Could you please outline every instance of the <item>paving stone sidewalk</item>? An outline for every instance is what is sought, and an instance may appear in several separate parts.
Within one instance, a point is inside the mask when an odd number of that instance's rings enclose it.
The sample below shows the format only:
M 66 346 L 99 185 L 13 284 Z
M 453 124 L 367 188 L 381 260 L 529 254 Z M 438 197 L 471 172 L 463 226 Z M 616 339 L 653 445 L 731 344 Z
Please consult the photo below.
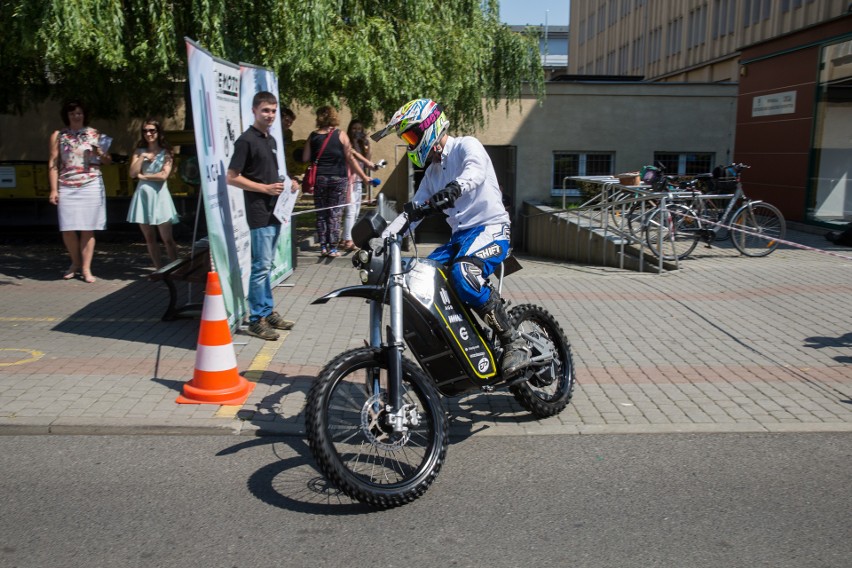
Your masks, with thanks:
M 524 270 L 508 278 L 503 294 L 515 303 L 539 303 L 558 318 L 572 343 L 578 383 L 572 404 L 560 415 L 546 420 L 533 419 L 505 392 L 475 394 L 448 401 L 453 436 L 594 433 L 852 431 L 852 259 L 784 246 L 766 258 L 744 258 L 722 242 L 717 248 L 699 248 L 681 271 L 661 276 L 520 257 Z M 275 343 L 238 333 L 233 337 L 240 373 L 258 384 L 244 406 L 180 405 L 174 400 L 193 373 L 199 320 L 159 321 L 168 301 L 165 285 L 148 282 L 143 247 L 99 247 L 94 269 L 100 280 L 93 284 L 58 279 L 67 259 L 59 246 L 0 246 L 0 433 L 145 433 L 302 434 L 304 397 L 323 365 L 339 352 L 364 344 L 367 304 L 351 298 L 313 306 L 312 300 L 336 288 L 358 282 L 348 257 L 321 260 L 315 251 L 301 252 L 295 272 L 275 293 L 279 311 L 298 325 Z M 851 249 L 831 246 L 818 236 L 791 231 L 788 240 L 852 258 Z

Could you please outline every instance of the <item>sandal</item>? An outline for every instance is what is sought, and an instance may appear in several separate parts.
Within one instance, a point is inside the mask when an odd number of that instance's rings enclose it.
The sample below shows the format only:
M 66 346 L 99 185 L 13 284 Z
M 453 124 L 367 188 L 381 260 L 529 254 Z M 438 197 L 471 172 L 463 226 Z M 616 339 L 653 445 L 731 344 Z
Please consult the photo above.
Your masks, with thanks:
M 93 275 L 89 274 L 87 275 L 82 275 L 82 278 L 85 283 L 95 283 L 96 279 Z
M 327 249 L 325 248 L 327 247 L 323 247 L 321 248 L 320 257 L 327 257 L 329 254 Z
M 354 252 L 360 249 L 355 245 L 353 241 L 349 240 L 351 241 L 345 241 L 342 246 L 343 250 L 349 252 Z
M 335 258 L 341 256 L 341 255 L 336 248 L 332 248 L 327 255 L 328 257 Z

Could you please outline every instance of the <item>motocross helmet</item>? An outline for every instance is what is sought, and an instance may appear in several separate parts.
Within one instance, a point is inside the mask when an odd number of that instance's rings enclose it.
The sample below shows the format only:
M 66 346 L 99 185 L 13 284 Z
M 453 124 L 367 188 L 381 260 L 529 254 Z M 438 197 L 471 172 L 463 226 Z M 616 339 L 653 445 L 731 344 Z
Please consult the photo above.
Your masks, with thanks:
M 391 120 L 383 130 L 376 133 L 371 136 L 373 140 L 377 141 L 393 131 L 408 144 L 407 155 L 415 166 L 421 168 L 427 165 L 428 156 L 433 147 L 438 143 L 450 125 L 441 106 L 432 100 L 423 98 L 410 101 L 397 110 Z

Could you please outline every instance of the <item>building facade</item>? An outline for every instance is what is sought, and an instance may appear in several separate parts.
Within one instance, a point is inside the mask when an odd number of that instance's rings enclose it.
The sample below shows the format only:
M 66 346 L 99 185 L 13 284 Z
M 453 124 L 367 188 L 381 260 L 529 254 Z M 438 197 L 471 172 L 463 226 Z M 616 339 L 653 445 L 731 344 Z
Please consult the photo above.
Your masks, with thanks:
M 850 6 L 849 0 L 683 0 L 676 2 L 665 0 L 573 0 L 570 7 L 571 21 L 569 74 L 642 76 L 648 81 L 693 82 L 720 82 L 737 81 L 740 49 L 744 46 L 760 42 L 841 16 Z
M 788 219 L 830 229 L 852 221 L 852 115 L 852 4 L 849 0 L 685 0 L 679 3 L 660 0 L 574 0 L 571 4 L 571 22 L 569 72 L 581 75 L 634 75 L 655 83 L 737 83 L 738 98 L 735 122 L 724 126 L 717 117 L 708 117 L 708 128 L 731 128 L 735 134 L 733 160 L 751 165 L 744 183 L 748 195 L 775 203 Z
M 541 56 L 541 60 L 546 82 L 556 76 L 566 74 L 568 69 L 569 26 L 547 25 L 543 26 L 510 26 L 511 30 L 520 33 L 532 29 L 539 35 L 539 49 Z

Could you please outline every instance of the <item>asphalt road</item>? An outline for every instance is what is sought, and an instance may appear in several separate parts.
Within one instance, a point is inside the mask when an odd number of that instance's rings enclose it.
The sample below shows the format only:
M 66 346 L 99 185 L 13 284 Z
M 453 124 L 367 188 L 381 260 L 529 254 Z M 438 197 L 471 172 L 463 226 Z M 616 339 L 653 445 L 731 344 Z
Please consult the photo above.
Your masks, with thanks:
M 623 567 L 849 567 L 852 556 L 852 433 L 802 434 L 598 435 L 587 436 L 473 437 L 451 444 L 446 465 L 431 489 L 417 502 L 391 511 L 371 511 L 330 490 L 317 473 L 304 441 L 294 438 L 107 436 L 0 437 L 0 566 L 29 568 L 322 566 Z

